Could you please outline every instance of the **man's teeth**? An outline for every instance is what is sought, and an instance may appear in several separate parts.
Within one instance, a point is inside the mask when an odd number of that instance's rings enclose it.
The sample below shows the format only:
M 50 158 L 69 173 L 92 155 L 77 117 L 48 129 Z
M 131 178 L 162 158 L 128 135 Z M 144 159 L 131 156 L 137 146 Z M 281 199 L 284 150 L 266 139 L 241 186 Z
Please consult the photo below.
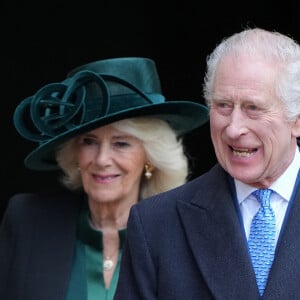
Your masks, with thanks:
M 233 154 L 240 157 L 247 157 L 251 156 L 254 152 L 253 150 L 247 149 L 233 149 Z

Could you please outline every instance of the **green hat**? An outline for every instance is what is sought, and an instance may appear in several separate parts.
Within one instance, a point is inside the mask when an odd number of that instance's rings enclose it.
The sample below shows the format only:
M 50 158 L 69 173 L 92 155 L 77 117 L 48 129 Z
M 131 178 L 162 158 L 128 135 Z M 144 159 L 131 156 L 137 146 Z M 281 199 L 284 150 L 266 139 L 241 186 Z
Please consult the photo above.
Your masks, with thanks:
M 27 139 L 38 143 L 38 147 L 26 157 L 24 163 L 27 168 L 35 170 L 54 170 L 58 168 L 55 158 L 55 151 L 59 145 L 71 138 L 80 134 L 122 119 L 144 116 L 154 116 L 168 122 L 178 137 L 202 125 L 208 121 L 208 110 L 206 106 L 190 101 L 166 101 L 161 92 L 161 87 L 155 64 L 151 59 L 138 57 L 129 57 L 127 58 L 114 58 L 92 62 L 79 67 L 71 71 L 65 80 L 59 83 L 53 83 L 45 85 L 32 96 L 25 99 L 18 105 L 14 113 L 14 124 L 20 135 Z

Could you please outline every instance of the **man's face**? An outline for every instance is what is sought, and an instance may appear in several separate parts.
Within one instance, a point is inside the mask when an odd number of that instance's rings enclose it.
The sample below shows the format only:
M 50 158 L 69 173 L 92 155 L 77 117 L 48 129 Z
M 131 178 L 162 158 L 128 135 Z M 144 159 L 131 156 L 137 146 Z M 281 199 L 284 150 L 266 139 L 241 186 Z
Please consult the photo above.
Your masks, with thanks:
M 292 122 L 287 121 L 284 106 L 280 99 L 275 94 L 276 82 L 280 71 L 279 67 L 258 57 L 252 58 L 248 56 L 228 56 L 219 63 L 214 84 L 213 99 L 210 115 L 211 134 L 217 158 L 220 163 L 227 172 L 235 178 L 245 183 L 258 187 L 268 186 L 276 180 L 286 169 L 294 157 L 296 146 L 296 135 L 299 131 L 299 120 Z

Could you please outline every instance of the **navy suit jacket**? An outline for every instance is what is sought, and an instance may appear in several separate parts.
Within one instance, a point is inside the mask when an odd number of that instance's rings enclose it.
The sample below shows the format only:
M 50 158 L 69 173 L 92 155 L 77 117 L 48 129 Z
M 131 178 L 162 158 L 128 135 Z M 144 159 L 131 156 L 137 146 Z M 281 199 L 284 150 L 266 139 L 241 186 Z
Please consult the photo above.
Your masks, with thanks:
M 127 241 L 123 254 L 118 286 L 114 300 L 195 300 L 208 299 L 229 300 L 252 300 L 259 299 L 259 295 L 255 277 L 248 251 L 244 230 L 240 221 L 229 183 L 228 176 L 220 166 L 216 165 L 209 172 L 178 188 L 142 201 L 131 208 L 127 231 Z M 300 299 L 300 195 L 298 190 L 295 200 L 282 230 L 274 261 L 269 276 L 263 299 L 273 300 Z
M 0 229 L 0 300 L 65 300 L 72 268 L 72 263 L 74 248 L 76 241 L 76 227 L 81 205 L 82 197 L 69 193 L 49 194 L 19 194 L 10 199 Z

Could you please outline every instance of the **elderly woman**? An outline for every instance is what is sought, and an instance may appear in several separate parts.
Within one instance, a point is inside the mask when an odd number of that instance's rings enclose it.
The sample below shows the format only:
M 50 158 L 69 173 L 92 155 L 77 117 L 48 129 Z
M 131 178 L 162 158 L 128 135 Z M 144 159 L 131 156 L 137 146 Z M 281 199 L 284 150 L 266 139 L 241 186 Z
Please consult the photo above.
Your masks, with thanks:
M 132 205 L 145 198 L 181 185 L 187 180 L 188 162 L 185 155 L 181 137 L 187 132 L 200 126 L 208 120 L 208 112 L 205 106 L 189 101 L 166 101 L 161 92 L 160 83 L 154 62 L 146 58 L 129 57 L 103 60 L 90 63 L 71 71 L 63 82 L 48 84 L 18 105 L 14 115 L 14 123 L 18 132 L 25 138 L 38 143 L 38 147 L 25 158 L 25 166 L 31 169 L 41 171 L 61 170 L 61 182 L 67 187 L 66 192 L 18 194 L 9 200 L 0 231 L 0 299 L 39 300 L 43 299 L 70 300 L 113 299 L 117 282 L 129 211 Z

